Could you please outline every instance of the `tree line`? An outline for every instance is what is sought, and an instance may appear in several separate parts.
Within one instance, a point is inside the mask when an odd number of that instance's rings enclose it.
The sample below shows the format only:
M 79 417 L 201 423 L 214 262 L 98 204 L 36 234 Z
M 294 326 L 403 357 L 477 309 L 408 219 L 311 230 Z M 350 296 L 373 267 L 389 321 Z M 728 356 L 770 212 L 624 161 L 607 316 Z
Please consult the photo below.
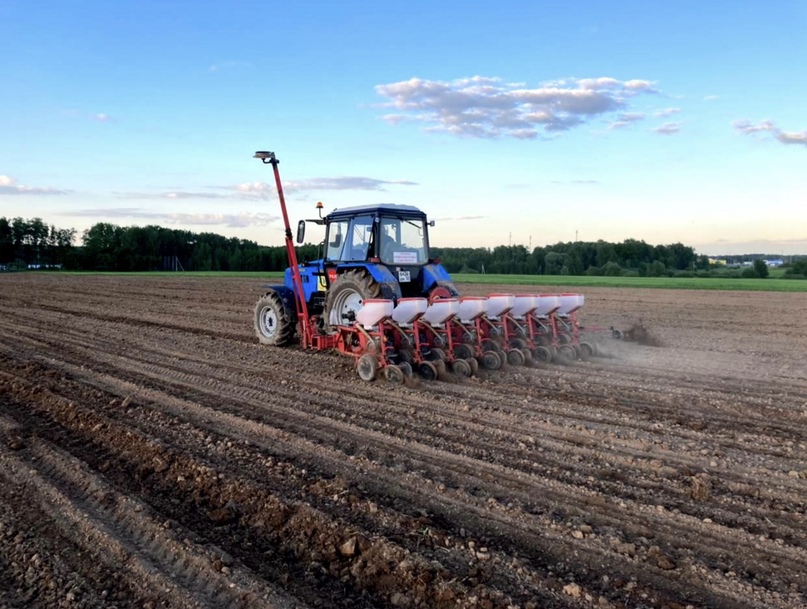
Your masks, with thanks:
M 620 243 L 612 243 L 600 240 L 595 242 L 562 242 L 530 250 L 524 245 L 498 246 L 492 249 L 484 248 L 433 248 L 433 255 L 440 258 L 449 272 L 460 273 L 529 274 L 555 275 L 662 276 L 679 271 L 707 270 L 710 266 L 708 257 L 696 254 L 694 248 L 678 243 L 667 245 L 651 245 L 639 240 L 628 239 Z
M 167 270 L 206 271 L 282 271 L 287 267 L 285 246 L 262 246 L 253 241 L 152 225 L 123 227 L 108 223 L 98 223 L 82 233 L 82 246 L 75 245 L 76 231 L 48 225 L 39 218 L 28 220 L 20 218 L 9 219 L 2 217 L 0 221 L 0 265 L 22 268 L 42 268 L 55 267 L 73 270 L 102 271 L 144 271 Z M 684 244 L 652 245 L 640 240 L 628 239 L 620 243 L 596 242 L 562 242 L 530 250 L 524 245 L 503 245 L 492 248 L 432 248 L 432 256 L 439 259 L 450 273 L 530 274 L 541 275 L 665 276 L 709 272 L 709 259 Z M 299 260 L 316 259 L 322 255 L 321 247 L 315 244 L 305 244 L 296 248 Z

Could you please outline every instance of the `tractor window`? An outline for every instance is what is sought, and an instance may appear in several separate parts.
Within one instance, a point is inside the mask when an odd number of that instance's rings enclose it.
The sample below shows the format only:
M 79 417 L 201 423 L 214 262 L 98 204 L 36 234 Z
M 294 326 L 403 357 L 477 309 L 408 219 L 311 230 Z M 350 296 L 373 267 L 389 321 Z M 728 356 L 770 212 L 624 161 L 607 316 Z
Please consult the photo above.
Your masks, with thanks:
M 329 239 L 327 245 L 326 258 L 330 260 L 343 260 L 342 253 L 346 242 L 345 235 L 348 234 L 348 228 L 349 222 L 345 220 L 336 222 L 330 223 L 328 230 Z
M 339 221 L 332 222 L 329 226 L 329 238 L 326 257 L 328 260 L 341 261 L 366 261 L 372 234 L 373 216 L 367 215 Z
M 380 259 L 387 264 L 421 264 L 427 261 L 426 241 L 423 221 L 419 219 L 408 219 L 396 217 L 392 218 L 382 218 L 380 230 Z
M 367 261 L 369 244 L 372 236 L 373 220 L 373 216 L 367 215 L 354 217 L 351 222 L 349 241 L 346 246 L 344 260 L 359 261 Z

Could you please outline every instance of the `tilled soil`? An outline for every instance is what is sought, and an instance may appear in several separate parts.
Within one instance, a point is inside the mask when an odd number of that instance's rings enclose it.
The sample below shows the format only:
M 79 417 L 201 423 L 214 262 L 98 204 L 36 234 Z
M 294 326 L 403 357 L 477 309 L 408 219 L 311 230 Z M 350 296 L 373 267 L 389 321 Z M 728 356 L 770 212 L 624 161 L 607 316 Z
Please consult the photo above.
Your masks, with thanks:
M 512 368 L 461 381 L 411 382 L 404 386 L 361 382 L 344 355 L 259 347 L 252 333 L 252 306 L 261 292 L 260 281 L 239 279 L 74 276 L 24 274 L 0 276 L 0 607 L 471 607 L 487 609 L 577 607 L 805 607 L 807 587 L 807 298 L 802 294 L 586 289 L 583 325 L 626 328 L 641 321 L 659 347 L 612 341 L 606 332 L 591 332 L 606 357 L 587 362 Z M 466 294 L 509 290 L 505 287 L 460 286 Z

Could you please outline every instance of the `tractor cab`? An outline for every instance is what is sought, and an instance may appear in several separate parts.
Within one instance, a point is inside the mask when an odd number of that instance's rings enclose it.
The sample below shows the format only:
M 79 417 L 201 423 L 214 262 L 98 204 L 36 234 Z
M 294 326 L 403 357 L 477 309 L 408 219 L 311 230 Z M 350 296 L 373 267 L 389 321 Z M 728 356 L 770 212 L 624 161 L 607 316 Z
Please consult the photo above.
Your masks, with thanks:
M 326 247 L 324 255 L 324 261 L 335 263 L 375 261 L 389 266 L 400 265 L 423 265 L 429 261 L 428 242 L 428 223 L 425 214 L 416 208 L 409 206 L 387 204 L 365 208 L 351 208 L 335 211 L 325 218 L 326 228 Z
M 429 251 L 428 228 L 434 225 L 420 209 L 408 205 L 381 204 L 377 205 L 337 209 L 326 216 L 312 221 L 325 226 L 325 240 L 322 246 L 320 259 L 299 265 L 306 298 L 316 313 L 328 307 L 328 292 L 345 275 L 365 277 L 372 286 L 362 297 L 374 296 L 396 300 L 403 297 L 432 296 L 435 289 L 440 288 L 438 295 L 445 297 L 456 296 L 457 292 L 448 274 L 439 262 L 431 259 Z M 305 221 L 301 221 L 298 227 L 297 241 L 301 243 L 305 235 Z M 287 272 L 287 285 L 291 286 L 291 274 Z

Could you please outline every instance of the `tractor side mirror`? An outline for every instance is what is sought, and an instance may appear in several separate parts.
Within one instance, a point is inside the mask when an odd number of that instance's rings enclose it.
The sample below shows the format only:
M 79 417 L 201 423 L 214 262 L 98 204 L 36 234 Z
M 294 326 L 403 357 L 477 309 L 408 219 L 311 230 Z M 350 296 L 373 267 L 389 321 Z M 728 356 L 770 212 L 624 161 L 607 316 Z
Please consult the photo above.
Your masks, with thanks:
M 302 244 L 304 240 L 306 224 L 305 220 L 300 220 L 298 223 L 296 239 L 298 243 Z

